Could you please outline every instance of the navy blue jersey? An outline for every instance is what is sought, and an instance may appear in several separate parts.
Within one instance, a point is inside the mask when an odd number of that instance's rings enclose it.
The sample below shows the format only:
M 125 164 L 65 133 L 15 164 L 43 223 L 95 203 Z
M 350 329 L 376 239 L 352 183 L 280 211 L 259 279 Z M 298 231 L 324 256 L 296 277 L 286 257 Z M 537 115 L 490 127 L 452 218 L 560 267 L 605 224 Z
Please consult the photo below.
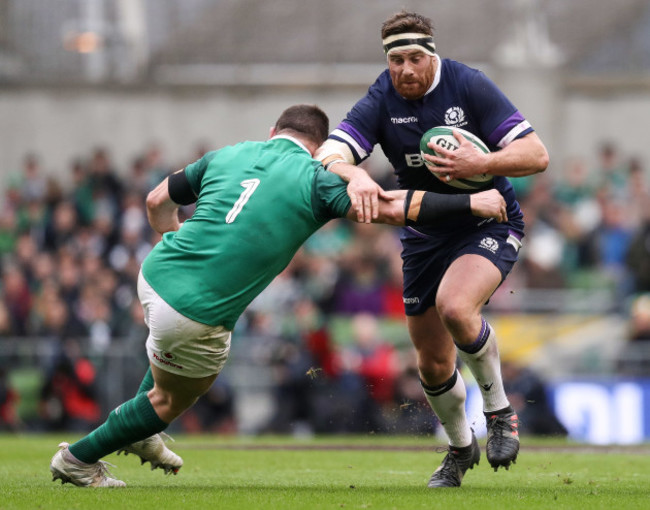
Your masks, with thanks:
M 491 151 L 498 150 L 512 141 L 533 131 L 530 125 L 504 94 L 481 72 L 451 59 L 440 59 L 432 87 L 423 97 L 417 100 L 407 100 L 400 96 L 393 86 L 388 69 L 381 74 L 365 96 L 356 103 L 343 122 L 330 134 L 330 138 L 346 143 L 351 149 L 357 164 L 369 156 L 375 145 L 379 144 L 394 168 L 400 189 L 417 189 L 445 193 L 466 193 L 439 180 L 427 169 L 420 154 L 419 143 L 422 136 L 431 127 L 443 125 L 465 129 L 482 139 Z M 511 184 L 506 177 L 495 176 L 492 185 L 502 193 L 508 206 L 508 218 L 521 219 L 521 213 Z M 471 224 L 475 225 L 482 220 L 473 216 L 440 220 L 437 227 L 452 228 Z M 425 232 L 433 229 L 418 227 L 418 231 Z

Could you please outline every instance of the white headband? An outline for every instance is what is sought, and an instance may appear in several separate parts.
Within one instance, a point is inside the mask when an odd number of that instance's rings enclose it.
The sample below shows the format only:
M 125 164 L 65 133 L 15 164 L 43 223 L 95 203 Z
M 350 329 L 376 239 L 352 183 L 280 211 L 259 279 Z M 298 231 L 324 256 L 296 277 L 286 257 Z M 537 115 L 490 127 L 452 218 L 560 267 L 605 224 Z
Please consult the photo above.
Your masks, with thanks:
M 427 34 L 419 33 L 401 33 L 386 37 L 382 40 L 384 52 L 388 55 L 393 51 L 399 51 L 407 49 L 418 49 L 429 55 L 434 56 L 436 48 L 432 36 Z

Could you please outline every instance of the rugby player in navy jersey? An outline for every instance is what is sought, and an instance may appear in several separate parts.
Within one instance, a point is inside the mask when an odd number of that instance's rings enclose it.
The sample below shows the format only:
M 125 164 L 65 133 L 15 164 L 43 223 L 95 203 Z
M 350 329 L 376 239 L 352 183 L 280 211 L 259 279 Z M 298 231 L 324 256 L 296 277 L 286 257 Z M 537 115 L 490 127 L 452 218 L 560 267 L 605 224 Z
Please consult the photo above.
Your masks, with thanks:
M 448 453 L 429 481 L 429 487 L 459 487 L 466 471 L 479 462 L 480 450 L 465 413 L 466 389 L 456 366 L 457 354 L 469 368 L 480 386 L 487 425 L 487 459 L 496 472 L 500 466 L 508 468 L 516 459 L 519 450 L 518 419 L 504 392 L 495 332 L 482 315 L 482 308 L 510 271 L 517 258 L 524 232 L 523 216 L 508 177 L 521 177 L 544 171 L 549 163 L 545 147 L 524 117 L 501 91 L 482 72 L 438 55 L 434 44 L 432 20 L 418 14 L 402 11 L 384 21 L 381 34 L 388 67 L 350 111 L 319 150 L 318 156 L 326 167 L 349 182 L 348 193 L 360 221 L 370 222 L 378 212 L 378 200 L 386 194 L 357 164 L 369 156 L 375 145 L 379 145 L 394 168 L 400 189 L 418 189 L 453 195 L 461 192 L 448 182 L 485 173 L 494 176 L 490 186 L 499 190 L 506 200 L 508 221 L 500 223 L 469 217 L 448 217 L 428 226 L 405 226 L 401 231 L 404 284 L 403 295 L 409 333 L 416 351 L 423 390 L 449 439 Z M 441 167 L 437 176 L 427 169 L 420 153 L 419 140 L 426 130 L 439 125 L 461 128 L 476 135 L 489 146 L 491 153 L 481 153 L 457 131 L 454 135 L 461 144 L 454 152 L 431 144 L 442 157 L 424 156 L 428 161 Z

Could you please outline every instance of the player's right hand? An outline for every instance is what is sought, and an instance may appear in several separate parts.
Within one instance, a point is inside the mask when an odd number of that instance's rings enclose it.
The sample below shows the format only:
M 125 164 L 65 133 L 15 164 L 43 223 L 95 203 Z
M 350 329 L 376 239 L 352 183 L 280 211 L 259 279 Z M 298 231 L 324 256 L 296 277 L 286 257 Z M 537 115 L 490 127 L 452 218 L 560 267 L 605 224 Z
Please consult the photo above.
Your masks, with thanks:
M 472 214 L 479 217 L 496 219 L 499 223 L 508 221 L 506 203 L 503 197 L 497 189 L 491 189 L 486 191 L 481 192 L 470 195 L 470 203 Z
M 352 206 L 355 210 L 357 215 L 357 221 L 361 223 L 371 223 L 373 219 L 377 219 L 379 214 L 379 199 L 390 201 L 394 198 L 385 191 L 364 171 L 360 171 L 355 173 L 348 183 L 347 191 L 351 201 Z

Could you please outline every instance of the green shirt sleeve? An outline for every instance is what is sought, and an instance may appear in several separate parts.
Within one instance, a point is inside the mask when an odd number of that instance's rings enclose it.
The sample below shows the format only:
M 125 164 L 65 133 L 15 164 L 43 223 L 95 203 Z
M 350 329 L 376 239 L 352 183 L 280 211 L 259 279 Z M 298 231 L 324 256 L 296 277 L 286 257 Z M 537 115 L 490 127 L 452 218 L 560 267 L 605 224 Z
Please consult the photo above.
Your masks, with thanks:
M 201 188 L 201 182 L 204 174 L 209 164 L 214 158 L 217 155 L 218 151 L 209 151 L 202 158 L 186 166 L 185 171 L 186 176 L 194 193 L 198 196 Z
M 342 218 L 346 216 L 351 206 L 351 202 L 347 193 L 347 183 L 337 175 L 331 172 L 326 171 L 319 163 L 314 175 L 312 191 L 312 201 L 314 213 L 317 220 L 325 222 L 335 218 Z

